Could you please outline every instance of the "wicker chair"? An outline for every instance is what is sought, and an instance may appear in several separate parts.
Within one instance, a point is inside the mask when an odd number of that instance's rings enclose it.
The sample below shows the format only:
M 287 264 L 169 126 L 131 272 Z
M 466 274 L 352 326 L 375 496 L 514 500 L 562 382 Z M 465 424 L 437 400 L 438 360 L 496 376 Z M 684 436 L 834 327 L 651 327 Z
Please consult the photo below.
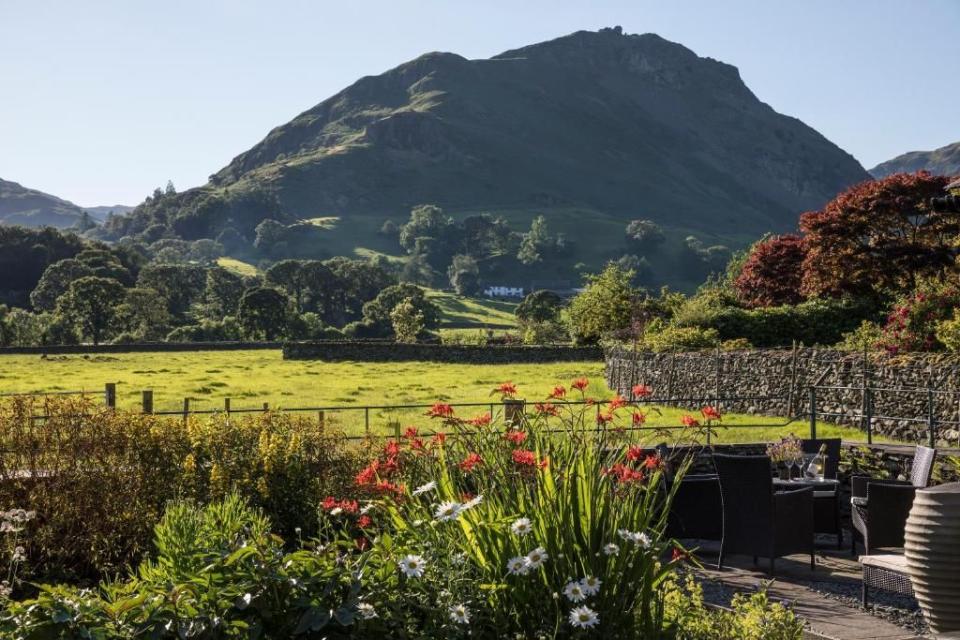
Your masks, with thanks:
M 904 543 L 905 524 L 911 507 L 916 489 L 928 486 L 936 456 L 936 450 L 928 447 L 917 446 L 908 482 L 889 479 L 873 479 L 863 476 L 851 477 L 851 517 L 852 531 L 851 554 L 855 556 L 858 536 L 862 539 L 866 555 L 873 555 L 878 548 L 891 547 L 902 547 Z
M 687 475 L 681 481 L 675 493 L 668 518 L 667 535 L 674 538 L 709 540 L 720 540 L 722 536 L 722 527 L 723 515 L 718 476 L 711 474 L 704 475 Z
M 829 489 L 823 490 L 814 489 L 814 532 L 837 535 L 837 549 L 843 548 L 843 530 L 841 526 L 839 484 Z M 839 462 L 841 449 L 841 438 L 831 439 L 805 439 L 801 441 L 802 450 L 806 454 L 814 454 L 818 453 L 822 445 L 826 445 L 826 454 L 827 458 L 824 473 L 824 478 L 834 480 L 838 477 Z
M 770 459 L 766 456 L 735 456 L 714 454 L 713 458 L 719 478 L 722 501 L 723 521 L 723 535 L 717 567 L 722 570 L 724 557 L 731 554 L 753 555 L 755 563 L 760 556 L 769 558 L 769 572 L 774 573 L 776 558 L 795 553 L 810 553 L 811 570 L 815 567 L 814 544 L 814 523 L 813 488 L 807 487 L 790 491 L 774 493 Z

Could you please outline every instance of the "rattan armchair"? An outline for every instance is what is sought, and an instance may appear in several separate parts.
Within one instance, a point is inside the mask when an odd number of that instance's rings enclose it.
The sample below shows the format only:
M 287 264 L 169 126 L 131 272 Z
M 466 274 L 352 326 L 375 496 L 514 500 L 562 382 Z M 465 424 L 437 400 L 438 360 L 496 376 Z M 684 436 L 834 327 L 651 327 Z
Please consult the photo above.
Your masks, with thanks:
M 810 553 L 811 570 L 815 567 L 814 544 L 814 522 L 813 489 L 809 487 L 783 492 L 774 493 L 770 459 L 766 456 L 736 456 L 715 454 L 713 458 L 719 479 L 722 502 L 723 524 L 721 548 L 717 566 L 722 569 L 725 556 L 733 554 L 753 555 L 755 563 L 758 557 L 768 557 L 770 574 L 774 572 L 776 558 L 795 553 Z
M 814 532 L 837 535 L 837 549 L 843 548 L 843 529 L 841 525 L 840 508 L 840 485 L 836 484 L 824 489 L 814 489 Z M 822 445 L 826 445 L 826 462 L 824 472 L 824 479 L 836 480 L 838 476 L 841 442 L 839 437 L 829 439 L 805 439 L 801 441 L 802 450 L 806 454 L 814 454 L 818 453 Z
M 852 531 L 851 554 L 856 555 L 857 537 L 862 539 L 866 555 L 873 555 L 876 549 L 888 547 L 903 547 L 905 526 L 916 490 L 928 486 L 931 477 L 937 450 L 919 445 L 915 453 L 909 481 L 903 481 L 855 476 L 851 478 L 851 517 Z
M 723 513 L 718 479 L 715 474 L 691 475 L 683 477 L 674 495 L 668 518 L 667 535 L 673 538 L 712 540 L 721 540 Z

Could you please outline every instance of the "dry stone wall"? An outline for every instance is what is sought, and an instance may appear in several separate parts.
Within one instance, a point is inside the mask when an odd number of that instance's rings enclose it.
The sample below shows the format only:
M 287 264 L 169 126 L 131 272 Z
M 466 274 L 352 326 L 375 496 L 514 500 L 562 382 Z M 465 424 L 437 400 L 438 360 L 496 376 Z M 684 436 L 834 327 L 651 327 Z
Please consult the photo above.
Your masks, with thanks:
M 633 385 L 643 383 L 653 388 L 655 397 L 670 405 L 696 408 L 705 404 L 717 404 L 725 411 L 778 416 L 809 415 L 811 385 L 816 387 L 816 411 L 822 420 L 865 428 L 864 414 L 870 412 L 873 433 L 892 436 L 908 442 L 927 443 L 931 416 L 938 444 L 957 446 L 960 434 L 960 356 L 940 354 L 906 354 L 893 356 L 883 353 L 861 354 L 814 348 L 801 348 L 782 350 L 709 351 L 672 353 L 634 352 L 618 346 L 606 351 L 606 375 L 609 386 L 628 396 Z M 864 401 L 865 395 L 871 401 L 868 408 Z

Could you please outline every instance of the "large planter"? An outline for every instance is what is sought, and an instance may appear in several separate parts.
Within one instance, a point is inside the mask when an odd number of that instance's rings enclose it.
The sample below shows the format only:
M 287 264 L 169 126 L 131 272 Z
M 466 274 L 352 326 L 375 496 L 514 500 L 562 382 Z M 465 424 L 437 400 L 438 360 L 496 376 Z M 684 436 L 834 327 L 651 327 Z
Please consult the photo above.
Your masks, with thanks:
M 917 491 L 906 525 L 905 536 L 905 554 L 915 595 L 933 633 L 943 634 L 960 632 L 960 539 L 960 483 L 950 483 Z

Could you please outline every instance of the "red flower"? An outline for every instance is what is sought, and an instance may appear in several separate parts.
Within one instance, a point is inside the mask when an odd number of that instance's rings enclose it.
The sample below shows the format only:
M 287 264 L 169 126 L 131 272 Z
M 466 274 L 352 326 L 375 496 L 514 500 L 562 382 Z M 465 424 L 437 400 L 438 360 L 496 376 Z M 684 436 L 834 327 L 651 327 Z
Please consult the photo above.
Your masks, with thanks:
M 397 456 L 400 452 L 400 447 L 398 442 L 392 440 L 388 441 L 383 450 L 383 454 L 388 457 L 393 457 Z
M 572 388 L 576 389 L 582 392 L 585 389 L 589 386 L 589 379 L 581 377 L 575 380 L 571 384 Z
M 411 450 L 416 451 L 422 451 L 425 445 L 424 441 L 420 438 L 413 438 L 410 442 L 410 446 Z
M 603 471 L 604 475 L 611 476 L 620 484 L 638 483 L 643 481 L 644 476 L 642 471 L 635 470 L 621 463 L 616 463 L 611 467 Z
M 355 500 L 348 500 L 347 499 L 340 501 L 339 506 L 345 513 L 356 514 L 359 510 L 359 503 Z
M 699 421 L 689 415 L 683 415 L 681 418 L 681 422 L 684 426 L 689 427 L 696 427 L 700 425 Z
M 458 464 L 459 468 L 465 472 L 469 473 L 477 466 L 483 464 L 483 459 L 479 454 L 471 452 L 467 455 L 465 459 Z
M 614 411 L 626 405 L 627 403 L 626 399 L 618 394 L 612 399 L 611 399 L 608 405 L 608 411 L 612 413 Z
M 559 411 L 558 407 L 551 403 L 535 403 L 535 410 L 538 414 L 548 416 L 559 416 Z
M 516 385 L 511 382 L 504 382 L 494 389 L 491 395 L 498 393 L 506 397 L 514 397 L 518 391 Z
M 439 402 L 432 405 L 432 406 L 425 415 L 432 418 L 452 418 L 454 414 L 454 410 L 452 406 L 448 404 Z
M 337 502 L 336 499 L 331 496 L 327 496 L 322 503 L 322 508 L 327 511 L 331 510 L 336 507 Z
M 602 412 L 597 414 L 596 421 L 598 425 L 604 425 L 612 421 L 614 416 L 610 412 L 604 413 Z
M 361 536 L 357 538 L 356 537 L 355 542 L 356 546 L 359 551 L 365 551 L 369 546 L 369 541 L 365 536 Z
M 365 486 L 373 484 L 376 480 L 379 466 L 379 461 L 372 461 L 369 465 L 359 472 L 355 478 L 355 483 L 360 486 Z
M 404 433 L 404 437 L 410 439 L 416 438 L 418 435 L 418 428 L 411 426 L 406 429 Z
M 442 433 L 437 433 L 432 437 L 431 442 L 431 446 L 436 447 L 443 447 L 445 443 L 446 438 L 446 434 L 441 432 Z
M 365 514 L 358 519 L 357 524 L 359 528 L 364 529 L 369 528 L 373 523 L 372 518 Z
M 469 424 L 476 427 L 480 427 L 487 426 L 491 424 L 492 418 L 491 414 L 487 412 L 465 421 Z
M 561 385 L 556 385 L 548 396 L 549 399 L 563 399 L 566 394 L 566 388 Z
M 658 455 L 650 455 L 645 458 L 644 465 L 648 470 L 654 470 L 661 466 L 662 460 Z
M 373 489 L 381 493 L 393 493 L 399 495 L 404 493 L 404 487 L 384 480 L 382 480 L 377 482 Z
M 701 409 L 701 413 L 704 418 L 709 421 L 714 420 L 721 420 L 721 414 L 717 408 L 710 406 L 706 406 Z
M 644 451 L 642 447 L 638 446 L 630 446 L 627 451 L 626 456 L 626 460 L 635 462 L 640 460 L 644 458 Z
M 672 551 L 671 562 L 681 561 L 689 557 L 688 553 L 678 547 L 674 547 Z
M 505 433 L 504 438 L 511 442 L 515 445 L 519 445 L 523 443 L 527 438 L 527 433 L 523 431 L 515 430 L 510 430 Z
M 632 391 L 633 396 L 636 398 L 649 397 L 652 393 L 652 389 L 644 384 L 638 384 L 633 386 Z
M 512 453 L 512 458 L 514 463 L 522 467 L 542 469 L 547 466 L 546 460 L 542 461 L 538 461 L 536 455 L 533 451 L 520 449 L 515 449 Z
M 646 414 L 640 411 L 635 411 L 632 415 L 632 424 L 635 426 L 643 425 L 646 421 Z

